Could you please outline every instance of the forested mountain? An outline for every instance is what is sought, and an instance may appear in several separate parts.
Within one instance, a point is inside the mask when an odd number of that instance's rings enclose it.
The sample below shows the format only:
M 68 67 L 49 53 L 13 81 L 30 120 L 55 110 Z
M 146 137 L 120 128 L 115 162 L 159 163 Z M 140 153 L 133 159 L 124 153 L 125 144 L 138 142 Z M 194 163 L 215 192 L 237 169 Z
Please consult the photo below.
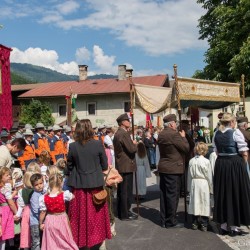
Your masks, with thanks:
M 68 81 L 77 81 L 80 77 L 76 75 L 69 75 L 63 74 L 58 72 L 44 67 L 36 66 L 31 64 L 11 63 L 11 84 L 21 84 L 40 83 L 47 82 Z M 118 77 L 113 75 L 99 74 L 101 75 L 88 76 L 88 79 L 98 79 L 114 78 Z

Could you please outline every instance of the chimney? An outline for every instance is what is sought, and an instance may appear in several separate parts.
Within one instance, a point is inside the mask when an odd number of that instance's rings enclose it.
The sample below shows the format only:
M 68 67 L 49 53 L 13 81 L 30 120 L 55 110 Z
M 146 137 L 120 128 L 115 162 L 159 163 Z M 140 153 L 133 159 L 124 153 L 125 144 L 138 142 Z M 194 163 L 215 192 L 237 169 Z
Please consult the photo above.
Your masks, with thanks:
M 118 65 L 118 80 L 126 80 L 126 65 Z
M 88 66 L 86 65 L 78 65 L 79 69 L 79 81 L 82 81 L 87 80 L 87 70 Z
M 132 75 L 133 69 L 126 69 L 126 78 L 132 77 Z

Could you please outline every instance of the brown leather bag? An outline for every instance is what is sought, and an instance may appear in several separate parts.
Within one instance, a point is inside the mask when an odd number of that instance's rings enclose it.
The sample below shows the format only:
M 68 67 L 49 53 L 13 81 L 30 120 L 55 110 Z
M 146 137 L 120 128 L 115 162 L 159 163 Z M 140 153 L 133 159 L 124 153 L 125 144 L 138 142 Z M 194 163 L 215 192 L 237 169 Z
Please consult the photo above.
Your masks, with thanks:
M 93 195 L 93 203 L 96 205 L 101 205 L 105 203 L 107 199 L 107 192 L 105 188 L 105 184 L 106 184 L 107 178 L 109 174 L 111 169 L 109 169 L 109 171 L 106 176 L 104 182 L 105 183 L 103 188 L 103 189 L 98 192 L 93 194 L 92 197 Z
M 97 193 L 93 194 L 93 200 L 94 204 L 99 205 L 100 205 L 106 202 L 107 198 L 107 191 L 104 189 L 102 190 Z

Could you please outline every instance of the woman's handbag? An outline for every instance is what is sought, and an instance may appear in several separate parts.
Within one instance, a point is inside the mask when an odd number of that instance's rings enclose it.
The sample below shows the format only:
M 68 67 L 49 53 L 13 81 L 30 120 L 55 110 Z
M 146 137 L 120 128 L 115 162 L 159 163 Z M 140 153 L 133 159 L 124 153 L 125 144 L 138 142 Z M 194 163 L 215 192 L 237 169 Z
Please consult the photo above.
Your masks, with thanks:
M 104 183 L 105 183 L 103 188 L 102 190 L 98 192 L 93 194 L 93 203 L 96 205 L 100 205 L 106 202 L 107 198 L 107 192 L 105 188 L 106 181 L 109 174 L 111 170 L 110 168 L 105 178 Z
M 93 194 L 93 201 L 95 205 L 100 205 L 106 202 L 107 198 L 107 193 L 106 189 L 103 189 L 97 193 Z

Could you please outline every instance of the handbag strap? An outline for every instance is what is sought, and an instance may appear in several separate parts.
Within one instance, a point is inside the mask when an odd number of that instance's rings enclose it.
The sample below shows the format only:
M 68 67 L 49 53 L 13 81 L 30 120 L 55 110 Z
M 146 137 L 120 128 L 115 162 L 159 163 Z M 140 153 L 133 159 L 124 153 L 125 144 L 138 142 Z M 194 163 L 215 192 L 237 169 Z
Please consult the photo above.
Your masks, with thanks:
M 104 188 L 106 185 L 107 178 L 111 170 L 111 168 L 109 168 L 109 170 L 105 177 L 104 182 Z

